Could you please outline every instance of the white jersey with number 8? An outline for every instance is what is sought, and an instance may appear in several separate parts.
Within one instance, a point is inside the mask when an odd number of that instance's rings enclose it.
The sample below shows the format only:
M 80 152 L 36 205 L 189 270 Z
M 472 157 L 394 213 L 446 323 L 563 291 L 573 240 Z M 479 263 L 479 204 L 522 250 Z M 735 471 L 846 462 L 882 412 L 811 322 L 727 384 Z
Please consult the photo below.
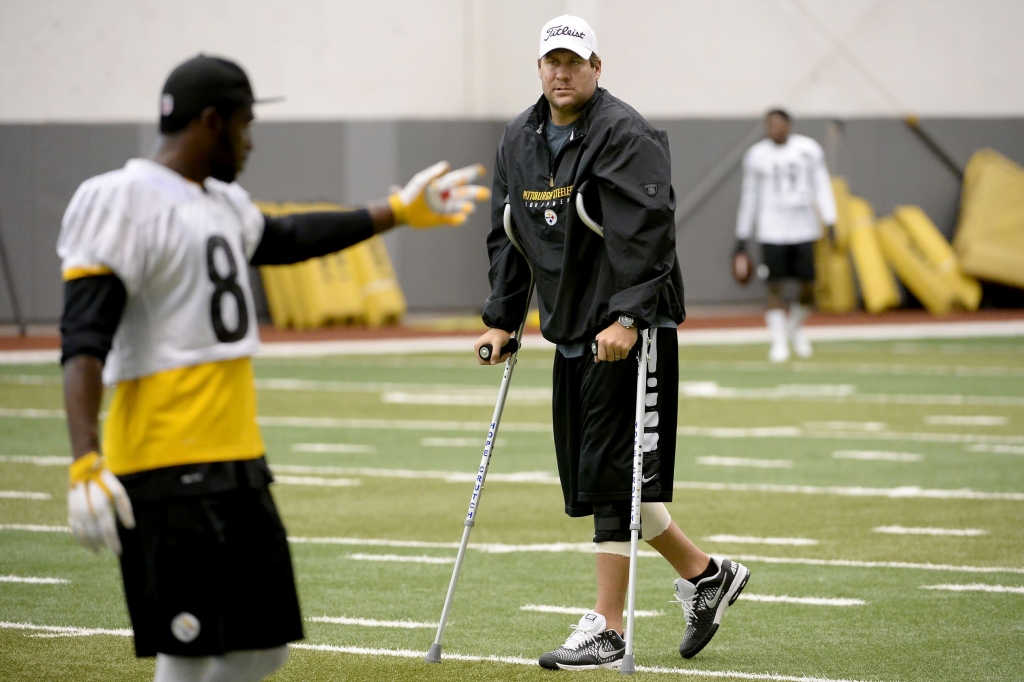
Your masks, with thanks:
M 264 219 L 241 186 L 208 179 L 202 186 L 153 161 L 133 158 L 123 168 L 89 179 L 80 186 L 65 213 L 58 245 L 65 280 L 96 268 L 107 269 L 121 280 L 129 295 L 104 372 L 104 381 L 109 385 L 175 368 L 254 355 L 259 346 L 258 330 L 247 265 L 262 236 Z

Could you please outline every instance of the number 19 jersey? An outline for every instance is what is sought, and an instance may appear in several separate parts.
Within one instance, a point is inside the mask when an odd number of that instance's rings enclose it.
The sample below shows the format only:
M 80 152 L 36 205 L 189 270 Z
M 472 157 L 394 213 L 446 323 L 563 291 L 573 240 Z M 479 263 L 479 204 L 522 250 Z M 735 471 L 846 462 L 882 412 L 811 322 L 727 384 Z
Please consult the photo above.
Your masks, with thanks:
M 259 348 L 258 330 L 247 265 L 262 236 L 264 219 L 241 186 L 208 179 L 200 186 L 155 161 L 134 158 L 120 169 L 87 180 L 79 188 L 65 212 L 57 249 L 65 280 L 107 274 L 117 275 L 127 291 L 127 300 L 104 370 L 104 383 L 117 386 L 103 430 L 103 450 L 112 473 L 123 474 L 176 465 L 257 458 L 265 452 L 256 421 L 256 395 L 250 358 Z

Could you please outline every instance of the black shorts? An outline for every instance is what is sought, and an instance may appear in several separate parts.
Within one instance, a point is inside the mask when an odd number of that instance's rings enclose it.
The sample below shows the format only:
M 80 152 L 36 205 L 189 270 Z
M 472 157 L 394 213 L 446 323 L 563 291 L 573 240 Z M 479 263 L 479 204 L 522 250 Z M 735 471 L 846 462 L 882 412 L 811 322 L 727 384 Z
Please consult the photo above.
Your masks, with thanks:
M 774 282 L 786 279 L 795 279 L 805 282 L 813 282 L 815 278 L 814 253 L 814 242 L 804 242 L 793 244 L 761 244 L 762 252 L 762 263 L 767 269 L 767 275 L 765 279 L 770 282 Z
M 593 503 L 628 501 L 631 497 L 636 391 L 639 341 L 625 361 L 595 363 L 590 353 L 578 358 L 565 358 L 556 350 L 553 373 L 553 426 L 556 454 L 566 513 L 573 518 L 593 514 Z M 642 497 L 645 502 L 670 502 L 672 498 L 678 401 L 678 341 L 675 329 L 652 329 L 653 341 L 647 375 L 648 379 Z
M 126 487 L 132 500 L 137 525 L 133 531 L 118 527 L 122 545 L 121 565 L 127 604 L 134 632 L 136 655 L 143 658 L 161 653 L 179 656 L 210 656 L 235 651 L 278 647 L 304 637 L 287 537 L 267 485 L 152 499 L 129 481 Z

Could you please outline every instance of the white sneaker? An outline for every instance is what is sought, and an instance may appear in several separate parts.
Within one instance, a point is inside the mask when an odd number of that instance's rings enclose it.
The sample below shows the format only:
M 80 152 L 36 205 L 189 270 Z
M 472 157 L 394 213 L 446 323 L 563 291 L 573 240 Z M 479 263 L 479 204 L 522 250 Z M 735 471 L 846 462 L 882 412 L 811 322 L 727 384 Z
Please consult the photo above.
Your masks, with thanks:
M 787 361 L 790 357 L 790 353 L 787 336 L 787 323 L 786 312 L 781 309 L 772 309 L 765 312 L 765 320 L 772 339 L 772 343 L 769 354 L 769 360 L 774 363 L 779 363 Z
M 625 643 L 616 631 L 606 629 L 606 620 L 603 615 L 592 611 L 583 616 L 577 625 L 572 626 L 573 633 L 562 646 L 555 650 L 544 654 L 539 658 L 539 664 L 542 668 L 554 670 L 590 670 L 608 668 L 617 669 L 621 667 L 625 649 Z
M 803 359 L 809 358 L 813 355 L 813 351 L 810 341 L 806 336 L 802 328 L 803 323 L 810 311 L 808 307 L 794 303 L 790 309 L 789 323 L 788 328 L 790 341 L 794 351 L 797 356 Z

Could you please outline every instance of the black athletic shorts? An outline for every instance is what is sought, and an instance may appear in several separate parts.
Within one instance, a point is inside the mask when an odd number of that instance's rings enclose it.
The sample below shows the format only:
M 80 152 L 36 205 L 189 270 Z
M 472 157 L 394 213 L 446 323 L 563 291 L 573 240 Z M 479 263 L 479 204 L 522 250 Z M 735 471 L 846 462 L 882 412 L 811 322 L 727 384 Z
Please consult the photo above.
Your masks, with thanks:
M 141 658 L 161 653 L 179 656 L 210 656 L 235 651 L 278 647 L 303 638 L 302 624 L 286 533 L 267 485 L 271 479 L 263 458 L 246 462 L 228 462 L 167 468 L 121 477 L 132 501 L 137 526 L 131 531 L 118 525 L 123 551 L 120 559 L 127 604 L 134 632 L 136 655 Z
M 762 263 L 767 269 L 766 281 L 773 282 L 786 279 L 795 279 L 806 282 L 812 282 L 815 278 L 814 253 L 814 242 L 804 242 L 793 244 L 761 244 L 762 252 Z
M 573 518 L 593 514 L 593 503 L 628 501 L 631 496 L 639 341 L 626 360 L 595 363 L 590 353 L 578 358 L 566 358 L 556 351 L 553 372 L 553 426 L 556 454 L 566 513 Z M 653 339 L 648 366 L 642 499 L 647 502 L 670 502 L 672 497 L 678 401 L 678 341 L 675 329 L 651 329 Z

